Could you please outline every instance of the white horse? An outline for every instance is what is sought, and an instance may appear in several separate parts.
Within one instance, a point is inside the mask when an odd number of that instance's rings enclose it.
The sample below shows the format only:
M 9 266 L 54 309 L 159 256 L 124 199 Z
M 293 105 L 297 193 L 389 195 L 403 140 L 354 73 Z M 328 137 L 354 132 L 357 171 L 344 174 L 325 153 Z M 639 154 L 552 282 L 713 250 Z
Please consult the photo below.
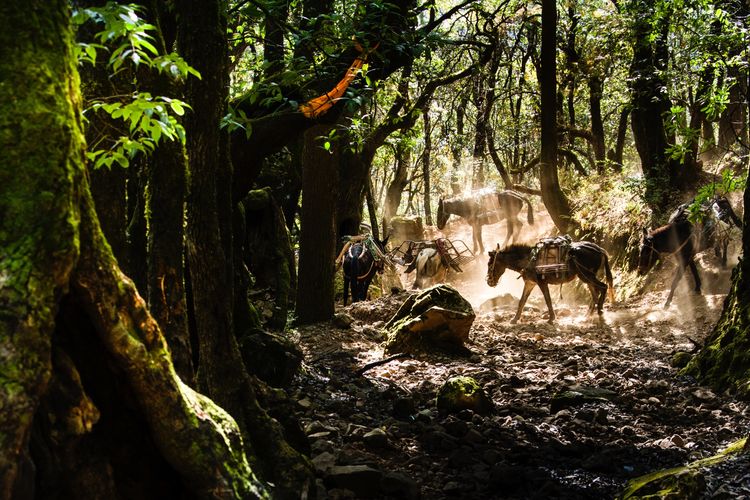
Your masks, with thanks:
M 435 284 L 444 282 L 447 272 L 447 268 L 437 248 L 426 247 L 421 250 L 416 258 L 416 277 L 413 288 L 418 289 L 426 288 Z

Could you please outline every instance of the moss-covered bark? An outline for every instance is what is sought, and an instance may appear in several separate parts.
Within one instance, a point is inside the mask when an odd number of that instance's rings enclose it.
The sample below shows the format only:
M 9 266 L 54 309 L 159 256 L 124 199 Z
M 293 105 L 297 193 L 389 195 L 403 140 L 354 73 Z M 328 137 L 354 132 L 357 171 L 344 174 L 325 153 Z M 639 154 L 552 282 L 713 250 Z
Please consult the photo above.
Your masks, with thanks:
M 264 490 L 253 474 L 245 457 L 241 435 L 233 419 L 212 401 L 186 386 L 175 373 L 165 339 L 130 280 L 121 274 L 99 229 L 89 198 L 84 198 L 84 212 L 81 225 L 81 256 L 73 277 L 73 287 L 107 351 L 124 377 L 141 407 L 156 445 L 169 463 L 176 469 L 192 491 L 200 497 L 235 498 L 251 498 L 264 496 Z
M 257 288 L 269 287 L 273 289 L 275 306 L 273 315 L 268 321 L 268 326 L 277 330 L 285 327 L 290 305 L 293 300 L 293 293 L 296 286 L 296 274 L 294 256 L 291 240 L 283 213 L 272 196 L 270 188 L 250 191 L 241 203 L 245 211 L 244 258 L 246 264 L 255 277 Z
M 0 6 L 0 75 L 0 143 L 4 152 L 0 176 L 0 325 L 0 498 L 27 498 L 33 490 L 34 476 L 45 477 L 45 471 L 31 464 L 27 450 L 32 418 L 42 397 L 60 412 L 55 415 L 36 415 L 35 423 L 54 422 L 66 437 L 113 430 L 96 424 L 105 417 L 86 394 L 77 363 L 96 363 L 116 380 L 123 396 L 146 424 L 145 440 L 150 440 L 181 481 L 187 493 L 198 498 L 251 498 L 265 496 L 265 491 L 249 467 L 239 430 L 233 419 L 209 399 L 191 390 L 176 376 L 164 337 L 129 279 L 121 273 L 99 226 L 83 167 L 84 138 L 81 131 L 78 80 L 71 49 L 68 2 L 32 0 L 23 4 L 6 2 Z M 66 300 L 58 317 L 62 318 L 70 303 L 79 304 L 96 333 L 105 355 L 75 359 L 56 346 L 53 364 L 50 345 L 63 332 L 55 330 L 55 315 L 65 293 Z M 96 489 L 103 499 L 117 492 L 109 482 Z M 76 340 L 76 329 L 67 327 L 68 340 Z M 46 391 L 52 369 L 56 372 L 50 393 Z M 54 428 L 37 434 L 54 436 Z M 39 459 L 40 467 L 54 461 Z
M 72 36 L 67 26 L 67 2 L 32 0 L 24 3 L 5 2 L 0 5 L 0 148 L 3 152 L 0 168 L 0 317 L 0 472 L 0 498 L 11 498 L 26 446 L 33 414 L 50 377 L 50 341 L 57 301 L 67 288 L 69 276 L 78 254 L 78 184 L 82 176 L 81 159 L 83 144 L 79 119 L 73 107 L 80 104 L 77 76 L 70 52 Z

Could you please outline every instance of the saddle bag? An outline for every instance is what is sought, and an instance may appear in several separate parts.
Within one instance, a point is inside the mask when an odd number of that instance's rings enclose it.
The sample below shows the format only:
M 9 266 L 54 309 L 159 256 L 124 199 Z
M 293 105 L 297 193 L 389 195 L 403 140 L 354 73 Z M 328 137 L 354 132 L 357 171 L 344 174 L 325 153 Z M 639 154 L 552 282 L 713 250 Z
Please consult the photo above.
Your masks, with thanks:
M 560 237 L 542 239 L 535 247 L 532 253 L 531 266 L 539 277 L 554 277 L 559 278 L 564 277 L 568 270 L 567 260 L 571 244 L 571 240 L 569 236 L 565 235 Z
M 502 220 L 501 208 L 498 201 L 497 194 L 493 192 L 489 192 L 477 197 L 476 200 L 477 205 L 476 220 L 483 225 L 489 225 L 497 223 Z

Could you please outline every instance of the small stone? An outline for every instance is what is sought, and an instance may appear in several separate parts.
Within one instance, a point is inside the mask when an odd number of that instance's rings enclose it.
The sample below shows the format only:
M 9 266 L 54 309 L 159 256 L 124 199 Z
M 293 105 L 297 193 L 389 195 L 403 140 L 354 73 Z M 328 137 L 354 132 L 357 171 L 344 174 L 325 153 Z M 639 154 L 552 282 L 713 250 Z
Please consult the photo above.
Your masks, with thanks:
M 323 452 L 313 457 L 311 461 L 316 470 L 321 473 L 325 473 L 329 470 L 335 465 L 336 459 L 332 453 L 328 452 Z
M 386 447 L 388 443 L 388 435 L 383 429 L 377 428 L 363 435 L 363 441 L 368 448 L 373 448 L 378 449 Z
M 332 320 L 333 325 L 341 329 L 349 329 L 354 321 L 353 317 L 345 313 L 336 313 Z
M 420 496 L 420 488 L 417 482 L 405 475 L 400 473 L 388 472 L 383 475 L 381 482 L 381 489 L 386 494 L 400 498 L 404 498 L 412 500 L 417 500 Z
M 433 415 L 432 414 L 431 410 L 427 409 L 426 409 L 417 413 L 416 418 L 417 421 L 422 423 L 429 424 L 432 422 Z
M 377 496 L 381 489 L 381 481 L 383 474 L 381 471 L 365 465 L 348 465 L 346 466 L 334 466 L 329 470 L 329 474 L 325 479 L 326 484 L 333 487 L 342 488 L 350 490 L 360 497 L 368 497 Z
M 445 428 L 447 432 L 453 436 L 460 438 L 464 436 L 468 432 L 469 428 L 466 422 L 462 420 L 450 419 L 444 423 Z
M 647 399 L 648 402 L 654 405 L 660 405 L 661 403 L 661 401 L 657 398 L 652 396 Z
M 458 482 L 454 481 L 450 481 L 443 486 L 443 491 L 448 494 L 454 494 L 460 492 L 462 489 L 462 487 Z
M 415 413 L 416 407 L 414 399 L 410 397 L 401 397 L 394 400 L 393 405 L 393 415 L 399 418 L 406 418 L 410 416 Z
M 681 448 L 685 447 L 685 442 L 683 438 L 675 433 L 670 439 L 671 443 L 675 446 Z
M 329 437 L 332 433 L 328 431 L 322 431 L 324 432 L 319 432 L 308 435 L 308 438 L 312 441 Z
M 328 440 L 322 439 L 318 439 L 320 440 L 313 441 L 311 445 L 311 453 L 314 455 L 326 452 L 333 453 L 335 447 L 334 443 Z
M 692 392 L 692 395 L 697 399 L 703 401 L 710 401 L 715 400 L 716 396 L 711 390 L 699 388 Z
M 486 439 L 481 433 L 474 429 L 469 429 L 469 431 L 463 436 L 463 440 L 468 443 L 476 444 L 481 443 L 485 443 Z
M 297 403 L 300 407 L 304 409 L 308 409 L 312 407 L 312 403 L 309 398 L 304 398 L 299 400 L 298 399 Z

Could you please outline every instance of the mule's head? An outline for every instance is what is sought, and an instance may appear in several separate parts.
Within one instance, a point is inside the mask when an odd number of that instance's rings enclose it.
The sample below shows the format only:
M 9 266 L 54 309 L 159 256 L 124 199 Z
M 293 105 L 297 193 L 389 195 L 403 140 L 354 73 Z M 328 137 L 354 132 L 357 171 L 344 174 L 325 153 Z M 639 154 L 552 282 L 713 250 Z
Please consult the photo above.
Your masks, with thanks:
M 495 250 L 489 251 L 488 271 L 486 277 L 486 281 L 489 286 L 494 287 L 496 286 L 500 278 L 505 271 L 507 266 L 503 255 L 498 244 Z
M 437 218 L 437 228 L 442 230 L 445 226 L 447 222 L 450 215 L 446 212 L 445 208 L 445 204 L 444 199 L 440 198 L 438 203 Z
M 654 247 L 653 239 L 644 227 L 640 245 L 638 269 L 638 275 L 644 276 L 653 266 L 659 258 L 659 252 Z

